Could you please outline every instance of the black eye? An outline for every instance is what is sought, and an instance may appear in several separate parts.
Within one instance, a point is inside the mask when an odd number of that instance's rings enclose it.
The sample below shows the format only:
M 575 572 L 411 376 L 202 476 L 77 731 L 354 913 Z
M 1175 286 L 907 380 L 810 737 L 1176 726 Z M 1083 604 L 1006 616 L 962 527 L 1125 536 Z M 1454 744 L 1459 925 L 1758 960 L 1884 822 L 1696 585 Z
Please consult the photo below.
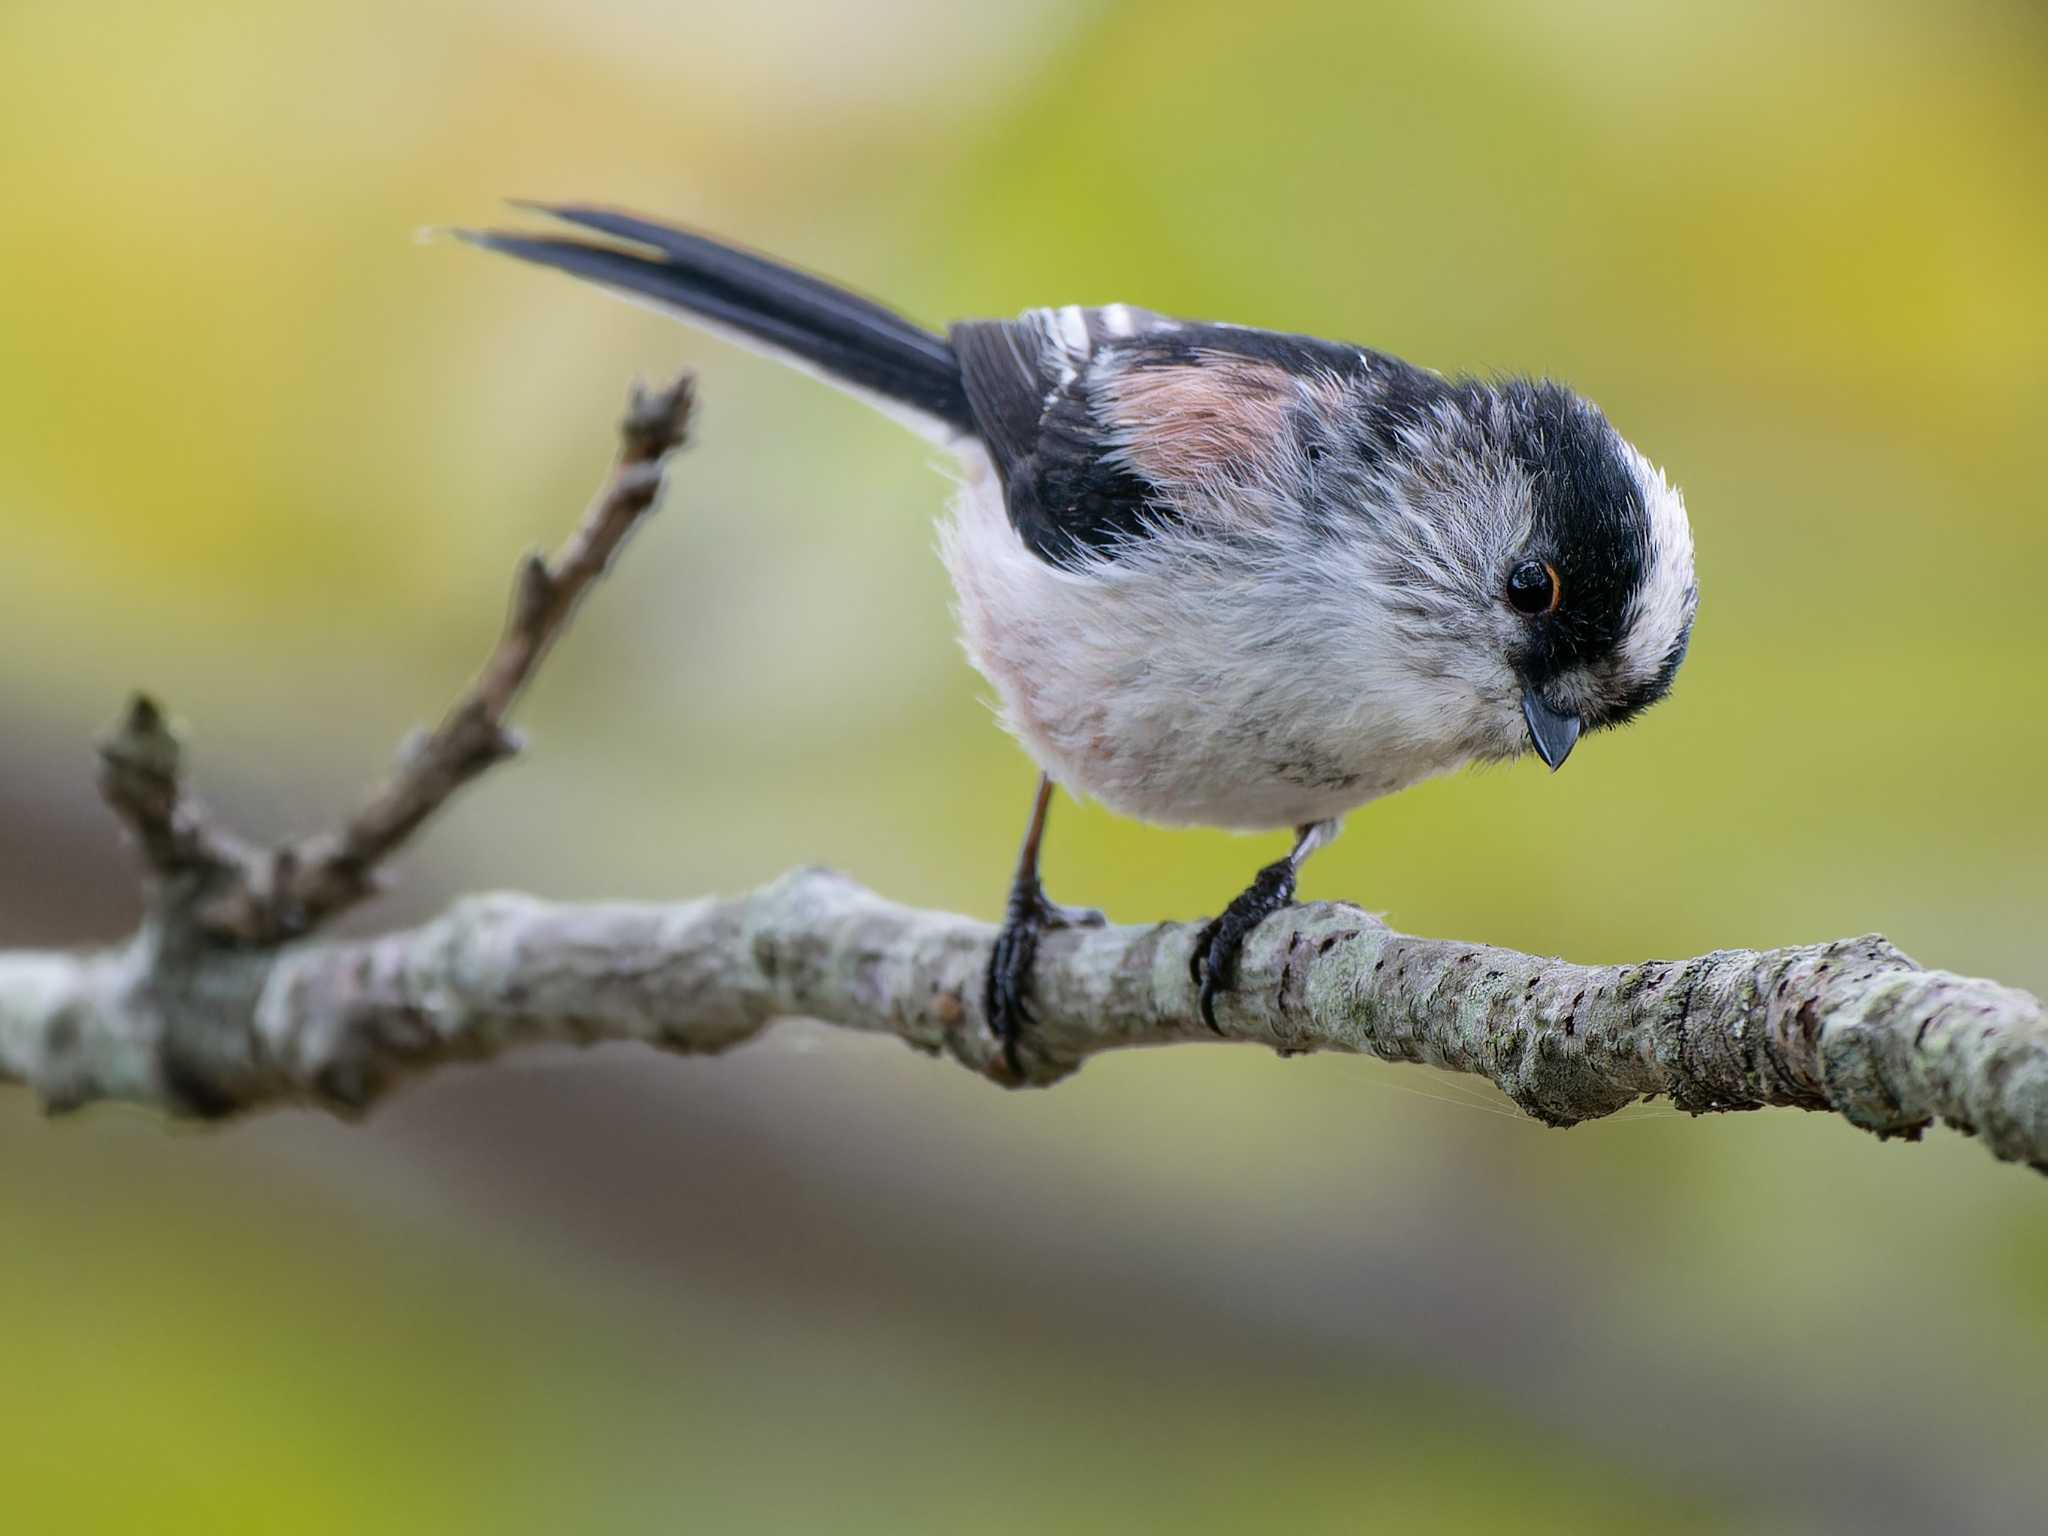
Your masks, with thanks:
M 1516 565 L 1509 575 L 1507 587 L 1507 598 L 1512 607 L 1526 616 L 1539 616 L 1555 611 L 1561 602 L 1561 591 L 1557 571 L 1547 562 L 1528 558 Z

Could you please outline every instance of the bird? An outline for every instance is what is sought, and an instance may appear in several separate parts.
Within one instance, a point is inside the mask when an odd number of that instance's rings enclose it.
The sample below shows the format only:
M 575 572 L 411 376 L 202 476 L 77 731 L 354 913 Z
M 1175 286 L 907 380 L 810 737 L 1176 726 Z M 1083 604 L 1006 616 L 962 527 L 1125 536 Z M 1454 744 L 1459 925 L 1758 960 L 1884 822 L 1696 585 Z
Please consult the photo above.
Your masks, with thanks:
M 1692 533 L 1681 492 L 1584 397 L 1546 377 L 1444 375 L 1369 347 L 1238 325 L 1181 319 L 1123 303 L 1053 306 L 931 330 L 847 288 L 722 239 L 600 204 L 518 203 L 572 231 L 455 230 L 468 243 L 583 278 L 776 357 L 860 398 L 955 455 L 957 488 L 938 539 L 966 655 L 997 695 L 1003 723 L 1040 770 L 1001 924 L 982 982 L 981 1009 L 1014 1073 L 1034 1015 L 1030 976 L 1042 934 L 1104 918 L 1048 899 L 1038 869 L 1054 786 L 1150 824 L 1293 832 L 1294 844 L 1197 933 L 1188 969 L 1201 1016 L 1220 1035 L 1216 1006 L 1235 987 L 1246 938 L 1294 899 L 1300 868 L 1356 807 L 1466 764 L 1536 755 L 1554 772 L 1585 733 L 1625 723 L 1668 694 L 1687 651 L 1698 604 Z

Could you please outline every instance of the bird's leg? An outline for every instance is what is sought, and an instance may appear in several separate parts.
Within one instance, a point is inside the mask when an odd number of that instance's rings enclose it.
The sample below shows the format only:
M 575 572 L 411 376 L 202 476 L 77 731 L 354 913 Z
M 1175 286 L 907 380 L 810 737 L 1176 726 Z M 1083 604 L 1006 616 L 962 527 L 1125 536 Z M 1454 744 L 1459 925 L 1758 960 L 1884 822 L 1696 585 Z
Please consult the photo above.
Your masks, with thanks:
M 1049 776 L 1041 773 L 1030 818 L 1021 846 L 1005 914 L 985 979 L 983 1011 L 1002 1045 L 1013 1074 L 1018 1072 L 1017 1043 L 1022 1029 L 1034 1020 L 1025 997 L 1032 963 L 1041 933 L 1059 928 L 1103 926 L 1106 920 L 1101 911 L 1064 907 L 1047 900 L 1038 877 L 1038 860 L 1054 785 Z
M 1289 855 L 1262 868 L 1249 886 L 1199 933 L 1190 964 L 1191 977 L 1200 986 L 1200 1011 L 1209 1028 L 1221 1034 L 1214 1015 L 1214 997 L 1235 985 L 1239 958 L 1244 942 L 1265 918 L 1293 903 L 1299 868 L 1310 854 L 1333 839 L 1341 824 L 1336 819 L 1308 824 L 1296 828 L 1296 843 Z

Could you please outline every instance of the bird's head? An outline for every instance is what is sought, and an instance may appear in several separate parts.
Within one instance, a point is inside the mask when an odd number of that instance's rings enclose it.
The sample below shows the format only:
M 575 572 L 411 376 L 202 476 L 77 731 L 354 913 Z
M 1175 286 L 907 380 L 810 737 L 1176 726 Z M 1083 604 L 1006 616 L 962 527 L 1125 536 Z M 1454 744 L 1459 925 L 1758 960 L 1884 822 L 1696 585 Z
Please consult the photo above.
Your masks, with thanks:
M 1698 599 L 1690 528 L 1680 493 L 1589 403 L 1554 382 L 1451 383 L 1427 400 L 1379 407 L 1380 428 L 1359 466 L 1374 484 L 1360 502 L 1380 524 L 1374 580 L 1388 611 L 1406 632 L 1421 682 L 1463 702 L 1474 756 L 1504 758 L 1532 750 L 1555 770 L 1583 733 L 1627 722 L 1669 692 L 1687 646 Z

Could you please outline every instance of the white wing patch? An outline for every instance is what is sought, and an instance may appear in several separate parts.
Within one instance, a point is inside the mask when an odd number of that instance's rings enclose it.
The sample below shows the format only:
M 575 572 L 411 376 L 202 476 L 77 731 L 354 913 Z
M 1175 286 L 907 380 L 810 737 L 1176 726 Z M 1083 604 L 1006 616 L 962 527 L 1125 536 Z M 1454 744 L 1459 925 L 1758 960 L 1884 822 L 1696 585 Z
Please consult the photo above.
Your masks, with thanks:
M 1040 376 L 1050 381 L 1043 397 L 1048 409 L 1112 344 L 1145 334 L 1177 330 L 1181 324 L 1148 310 L 1118 303 L 1099 307 L 1070 305 L 1029 310 L 1020 315 L 1017 323 L 1035 338 Z
M 1086 314 L 1080 306 L 1068 305 L 1053 312 L 1060 341 L 1069 357 L 1077 363 L 1085 361 L 1091 351 Z
M 1104 333 L 1111 338 L 1128 338 L 1136 333 L 1136 326 L 1129 307 L 1122 304 L 1110 304 L 1099 311 Z

